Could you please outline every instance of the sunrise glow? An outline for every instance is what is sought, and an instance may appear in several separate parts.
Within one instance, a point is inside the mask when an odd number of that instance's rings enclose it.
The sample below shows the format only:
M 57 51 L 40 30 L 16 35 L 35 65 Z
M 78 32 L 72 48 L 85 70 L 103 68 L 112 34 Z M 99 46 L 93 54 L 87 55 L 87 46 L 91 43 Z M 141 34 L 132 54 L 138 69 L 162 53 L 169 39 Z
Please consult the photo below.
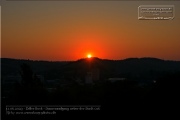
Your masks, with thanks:
M 89 54 L 88 53 L 87 58 L 91 58 L 92 56 L 93 55 Z
M 180 48 L 179 33 L 180 29 L 179 25 L 180 17 L 180 9 L 176 9 L 176 18 L 171 21 L 154 20 L 151 22 L 137 19 L 137 6 L 144 3 L 138 2 L 139 3 L 127 2 L 117 2 L 113 1 L 105 2 L 98 2 L 94 1 L 90 2 L 81 1 L 77 2 L 51 2 L 50 4 L 45 2 L 40 3 L 36 2 L 24 2 L 20 3 L 3 0 L 2 8 L 4 12 L 0 12 L 0 16 L 4 22 L 0 25 L 4 27 L 0 30 L 3 35 L 1 45 L 1 58 L 9 58 L 24 59 L 37 60 L 60 61 L 75 61 L 84 58 L 92 58 L 96 57 L 104 59 L 119 60 L 129 58 L 153 57 L 168 60 L 180 60 L 180 56 L 179 54 Z M 168 4 L 176 4 L 176 8 L 180 8 L 180 2 L 176 3 L 175 1 L 168 1 Z M 150 4 L 154 4 L 154 1 L 147 3 Z

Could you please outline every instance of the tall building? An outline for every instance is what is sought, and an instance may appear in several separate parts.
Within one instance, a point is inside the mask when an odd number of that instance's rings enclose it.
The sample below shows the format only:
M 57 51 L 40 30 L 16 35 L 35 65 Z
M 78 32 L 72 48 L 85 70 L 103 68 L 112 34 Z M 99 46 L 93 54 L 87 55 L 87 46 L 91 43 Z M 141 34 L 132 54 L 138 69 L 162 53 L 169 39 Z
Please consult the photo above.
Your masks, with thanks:
M 86 85 L 87 84 L 91 84 L 96 81 L 98 81 L 100 77 L 99 73 L 99 69 L 97 68 L 93 68 L 93 70 L 92 68 L 90 72 L 87 72 L 85 80 Z
M 92 76 L 92 72 L 87 72 L 87 74 L 85 80 L 85 84 L 92 84 L 93 82 Z

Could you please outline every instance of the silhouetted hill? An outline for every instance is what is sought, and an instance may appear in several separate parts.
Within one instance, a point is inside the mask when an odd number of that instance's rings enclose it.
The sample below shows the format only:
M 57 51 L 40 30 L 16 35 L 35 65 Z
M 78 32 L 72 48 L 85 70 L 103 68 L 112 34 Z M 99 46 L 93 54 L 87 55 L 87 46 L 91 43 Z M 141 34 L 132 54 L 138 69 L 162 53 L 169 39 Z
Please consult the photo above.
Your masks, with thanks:
M 106 72 L 106 75 L 119 74 L 130 74 L 134 75 L 153 74 L 153 72 L 171 72 L 180 71 L 180 61 L 168 61 L 155 58 L 130 58 L 122 60 L 105 60 L 97 58 L 92 58 L 90 59 L 81 59 L 77 61 L 75 61 L 69 64 L 67 64 L 63 67 L 67 70 L 70 69 L 83 70 L 87 71 L 87 70 L 89 66 L 92 68 L 97 68 L 101 70 L 102 71 Z M 116 77 L 118 77 L 117 75 Z
M 36 61 L 30 60 L 18 59 L 2 58 L 1 59 L 1 63 L 2 75 L 11 75 L 18 74 L 20 69 L 20 65 L 23 65 L 21 64 L 26 63 L 31 66 L 31 67 L 35 73 L 43 73 L 51 70 L 57 68 L 61 67 L 63 65 L 67 64 L 67 62 L 58 62 L 42 61 Z
M 120 113 L 125 112 L 129 113 L 131 111 L 137 111 L 137 108 L 147 113 L 148 110 L 152 112 L 156 111 L 169 110 L 168 112 L 174 110 L 174 106 L 176 107 L 179 103 L 178 94 L 179 96 L 179 91 L 180 65 L 180 61 L 171 61 L 163 60 L 155 58 L 130 58 L 122 60 L 111 60 L 95 58 L 86 59 L 81 59 L 76 61 L 62 62 L 34 61 L 30 60 L 24 60 L 1 58 L 2 77 L 3 81 L 7 80 L 2 86 L 2 91 L 4 110 L 6 109 L 6 104 L 29 104 L 36 105 L 34 104 L 71 105 L 101 105 L 101 111 L 104 112 L 108 111 L 115 112 L 120 111 Z M 21 81 L 14 84 L 8 83 L 8 77 L 5 80 L 6 76 L 15 75 L 19 74 L 19 69 L 20 71 L 22 67 Z M 34 73 L 44 76 L 46 82 L 41 82 L 38 77 L 34 77 Z M 114 82 L 109 80 L 109 78 L 127 78 Z M 93 79 L 93 75 L 96 76 L 100 76 L 100 79 Z M 87 82 L 91 76 L 91 78 L 94 81 L 90 83 Z M 98 75 L 93 73 L 94 70 Z M 91 75 L 87 74 L 91 72 Z M 50 85 L 54 82 L 54 84 Z
M 163 60 L 155 58 L 130 58 L 122 60 L 111 60 L 95 58 L 96 57 L 92 58 L 89 58 L 91 59 L 86 58 L 75 61 L 63 62 L 59 62 L 39 61 L 25 60 L 15 59 L 1 58 L 1 61 L 2 75 L 15 74 L 19 73 L 19 68 L 20 64 L 25 63 L 29 64 L 31 66 L 35 73 L 46 75 L 49 77 L 58 77 L 66 75 L 71 76 L 75 76 L 84 75 L 89 71 L 93 69 L 99 69 L 101 78 L 103 79 L 111 77 L 137 77 L 146 78 L 144 79 L 150 78 L 152 79 L 158 75 L 163 74 L 167 72 L 180 72 L 180 61 L 173 61 Z

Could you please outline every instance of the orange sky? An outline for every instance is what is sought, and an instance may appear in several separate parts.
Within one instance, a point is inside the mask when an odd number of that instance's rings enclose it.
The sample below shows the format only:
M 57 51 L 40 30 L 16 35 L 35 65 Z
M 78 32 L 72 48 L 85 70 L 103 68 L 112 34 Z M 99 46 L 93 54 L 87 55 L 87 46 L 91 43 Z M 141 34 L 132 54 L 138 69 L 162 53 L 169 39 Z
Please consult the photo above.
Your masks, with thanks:
M 109 1 L 92 2 L 84 1 L 67 2 L 59 1 L 34 2 L 30 1 L 26 2 L 18 1 L 3 1 L 1 4 L 2 26 L 1 30 L 2 34 L 1 51 L 1 57 L 26 59 L 41 60 L 50 60 L 54 61 L 59 60 L 76 60 L 85 57 L 89 53 L 97 57 L 107 59 L 123 59 L 131 57 L 154 57 L 171 60 L 180 60 L 179 50 L 180 52 L 180 33 L 179 35 L 180 27 L 180 2 L 141 2 Z M 175 20 L 137 20 L 137 9 L 139 5 L 143 5 L 146 4 L 166 4 L 175 5 Z

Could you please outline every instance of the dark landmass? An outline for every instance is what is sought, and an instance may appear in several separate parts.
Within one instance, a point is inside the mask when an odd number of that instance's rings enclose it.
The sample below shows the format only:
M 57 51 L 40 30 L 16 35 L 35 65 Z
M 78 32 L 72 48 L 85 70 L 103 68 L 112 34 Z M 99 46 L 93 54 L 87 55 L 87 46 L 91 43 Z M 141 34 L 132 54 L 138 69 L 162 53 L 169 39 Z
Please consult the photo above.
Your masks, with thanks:
M 137 107 L 142 112 L 153 110 L 153 112 L 163 111 L 166 112 L 172 111 L 178 108 L 179 99 L 178 97 L 179 93 L 180 67 L 180 61 L 163 60 L 155 58 L 130 58 L 122 60 L 111 60 L 95 58 L 86 59 L 82 59 L 75 61 L 52 62 L 48 61 L 41 61 L 23 60 L 15 59 L 1 58 L 2 102 L 4 106 L 9 105 L 47 105 L 101 105 L 101 112 L 115 111 L 128 112 L 133 112 L 137 111 Z
M 115 77 L 128 76 L 132 76 L 151 77 L 151 78 L 157 74 L 168 72 L 176 72 L 180 71 L 180 61 L 173 61 L 163 60 L 155 58 L 130 58 L 122 60 L 109 60 L 96 58 L 86 59 L 81 59 L 76 61 L 72 61 L 68 62 L 69 61 L 57 62 L 41 61 L 25 60 L 15 59 L 1 58 L 1 62 L 2 76 L 7 75 L 14 75 L 19 74 L 20 66 L 21 64 L 26 63 L 30 66 L 35 73 L 39 74 L 43 74 L 45 76 L 54 78 L 55 76 L 60 77 L 66 72 L 70 71 L 73 73 L 78 72 L 76 71 L 83 72 L 87 72 L 89 68 L 89 65 L 91 65 L 91 68 L 96 68 L 100 70 L 102 74 L 102 77 Z M 57 74 L 59 75 L 54 75 Z

